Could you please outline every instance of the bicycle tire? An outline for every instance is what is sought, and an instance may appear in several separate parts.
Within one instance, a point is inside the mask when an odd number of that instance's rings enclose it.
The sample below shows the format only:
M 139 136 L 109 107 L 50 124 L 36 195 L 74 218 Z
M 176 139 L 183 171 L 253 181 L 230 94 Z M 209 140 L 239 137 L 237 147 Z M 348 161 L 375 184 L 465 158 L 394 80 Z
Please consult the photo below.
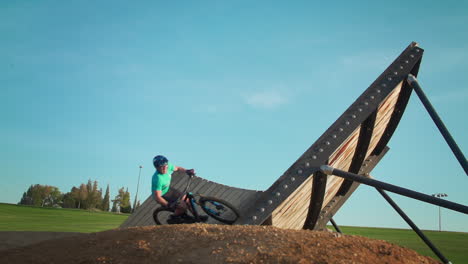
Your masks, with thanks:
M 233 206 L 229 203 L 220 199 L 212 197 L 201 197 L 199 201 L 202 209 L 206 214 L 215 219 L 223 223 L 231 225 L 236 222 L 240 215 L 239 211 Z
M 167 222 L 167 221 L 174 212 L 175 211 L 171 209 L 166 207 L 159 207 L 153 211 L 153 219 L 157 225 L 164 225 L 171 224 Z

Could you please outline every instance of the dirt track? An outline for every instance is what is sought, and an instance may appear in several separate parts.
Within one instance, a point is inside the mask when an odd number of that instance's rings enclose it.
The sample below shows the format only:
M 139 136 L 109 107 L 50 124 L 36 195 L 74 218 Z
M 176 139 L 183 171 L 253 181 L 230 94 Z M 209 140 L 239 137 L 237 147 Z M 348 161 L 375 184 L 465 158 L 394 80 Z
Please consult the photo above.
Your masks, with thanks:
M 0 251 L 12 248 L 20 247 L 41 242 L 42 241 L 51 240 L 65 237 L 81 235 L 86 235 L 81 233 L 65 232 L 33 232 L 11 231 L 7 231 L 5 232 L 0 232 Z
M 301 230 L 287 230 L 266 226 L 229 226 L 198 224 L 191 225 L 178 225 L 121 229 L 89 234 L 76 234 L 56 239 L 44 241 L 19 248 L 11 248 L 0 252 L 0 263 L 439 263 L 433 259 L 418 255 L 415 251 L 382 241 L 357 236 L 341 235 L 336 233 Z

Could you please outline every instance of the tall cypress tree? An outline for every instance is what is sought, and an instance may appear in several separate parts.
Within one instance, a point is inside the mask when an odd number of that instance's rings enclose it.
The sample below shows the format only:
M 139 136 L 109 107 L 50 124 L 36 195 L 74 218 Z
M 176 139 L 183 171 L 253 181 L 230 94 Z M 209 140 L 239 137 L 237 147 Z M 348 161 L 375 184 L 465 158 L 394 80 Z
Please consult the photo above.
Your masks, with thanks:
M 109 185 L 108 183 L 106 190 L 105 195 L 102 201 L 101 208 L 104 211 L 108 212 L 110 208 L 110 192 Z
M 86 183 L 86 188 L 88 192 L 88 194 L 85 200 L 85 204 L 87 206 L 83 208 L 88 209 L 92 209 L 94 196 L 93 191 L 93 187 L 91 179 L 89 179 L 87 185 Z

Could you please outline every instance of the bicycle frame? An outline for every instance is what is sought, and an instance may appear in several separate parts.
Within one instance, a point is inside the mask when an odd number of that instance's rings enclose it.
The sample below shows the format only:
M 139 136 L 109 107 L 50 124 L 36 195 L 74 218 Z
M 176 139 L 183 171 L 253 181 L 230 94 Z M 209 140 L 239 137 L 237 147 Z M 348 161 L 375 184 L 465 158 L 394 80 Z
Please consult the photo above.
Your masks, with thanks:
M 196 204 L 195 196 L 193 193 L 189 192 L 188 191 L 192 180 L 194 175 L 192 175 L 188 174 L 189 178 L 187 185 L 182 193 L 182 195 L 179 199 L 181 202 L 184 195 L 186 196 L 183 202 L 184 202 L 187 204 L 189 204 L 189 208 L 187 208 L 193 215 L 198 222 L 200 220 L 199 216 L 200 216 L 196 207 L 197 202 Z

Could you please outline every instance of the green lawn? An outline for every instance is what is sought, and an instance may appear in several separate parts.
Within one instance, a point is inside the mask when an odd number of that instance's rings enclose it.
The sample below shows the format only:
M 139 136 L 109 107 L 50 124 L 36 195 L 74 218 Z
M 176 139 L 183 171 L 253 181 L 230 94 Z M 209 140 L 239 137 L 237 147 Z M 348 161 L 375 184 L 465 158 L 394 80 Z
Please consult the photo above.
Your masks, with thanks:
M 68 232 L 80 232 L 84 233 L 97 232 L 117 228 L 127 219 L 129 215 L 103 212 L 91 212 L 82 210 L 70 209 L 36 208 L 38 207 L 21 206 L 0 203 L 0 231 L 45 231 Z M 413 230 L 341 226 L 340 227 L 344 234 L 353 235 L 358 235 L 375 239 L 385 240 L 414 250 L 422 254 L 438 259 L 417 235 Z M 424 231 L 423 232 L 433 243 L 452 263 L 468 263 L 468 233 Z
M 124 214 L 117 214 L 105 212 L 92 212 L 83 210 L 73 209 L 38 208 L 39 207 L 22 206 L 7 204 L 0 204 L 0 231 L 43 231 L 66 232 L 79 232 L 86 233 L 103 231 L 119 227 L 130 215 Z
M 437 260 L 440 260 L 413 230 L 403 229 L 376 228 L 362 227 L 356 227 L 340 226 L 341 231 L 345 234 L 362 236 L 375 239 L 384 240 L 405 247 L 412 249 L 423 255 L 429 256 Z M 449 232 L 427 231 L 423 230 L 423 232 L 429 239 L 440 251 L 443 255 L 453 263 L 468 263 L 468 233 L 454 232 Z M 334 230 L 331 226 L 330 229 Z

